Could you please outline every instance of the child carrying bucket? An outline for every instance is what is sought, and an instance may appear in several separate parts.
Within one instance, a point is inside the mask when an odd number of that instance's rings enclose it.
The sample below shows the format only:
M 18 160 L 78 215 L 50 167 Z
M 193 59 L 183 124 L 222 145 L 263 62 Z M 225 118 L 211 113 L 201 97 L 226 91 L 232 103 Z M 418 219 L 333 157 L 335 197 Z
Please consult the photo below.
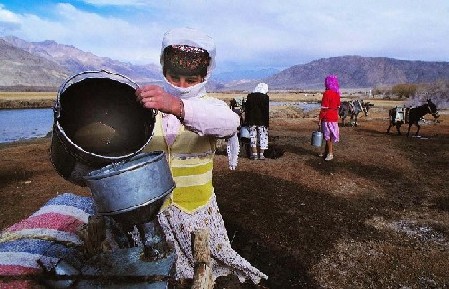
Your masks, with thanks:
M 326 161 L 330 161 L 334 158 L 333 149 L 333 143 L 339 142 L 338 110 L 340 106 L 340 96 L 339 85 L 338 80 L 336 75 L 330 75 L 325 78 L 325 91 L 324 91 L 321 103 L 321 108 L 319 116 L 319 126 L 323 135 L 325 142 L 325 150 L 323 155 Z

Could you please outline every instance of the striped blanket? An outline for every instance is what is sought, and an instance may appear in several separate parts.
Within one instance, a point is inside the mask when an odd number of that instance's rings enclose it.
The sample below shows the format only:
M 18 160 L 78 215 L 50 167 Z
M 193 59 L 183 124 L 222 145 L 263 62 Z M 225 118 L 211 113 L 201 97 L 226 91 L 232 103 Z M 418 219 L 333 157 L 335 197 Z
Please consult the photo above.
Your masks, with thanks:
M 43 288 L 38 283 L 37 278 L 32 278 L 43 272 L 42 264 L 55 264 L 62 258 L 81 262 L 82 258 L 80 247 L 82 241 L 77 234 L 82 225 L 86 224 L 90 215 L 94 214 L 94 206 L 92 198 L 79 196 L 71 193 L 64 193 L 50 200 L 36 212 L 27 218 L 3 230 L 0 236 L 0 289 L 12 288 L 16 289 L 27 288 Z

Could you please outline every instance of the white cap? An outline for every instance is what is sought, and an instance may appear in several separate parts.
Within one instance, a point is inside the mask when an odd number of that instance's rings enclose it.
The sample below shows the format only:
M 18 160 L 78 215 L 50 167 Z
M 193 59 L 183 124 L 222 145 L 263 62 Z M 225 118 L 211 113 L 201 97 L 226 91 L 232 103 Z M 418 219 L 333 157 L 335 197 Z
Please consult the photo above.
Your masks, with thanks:
M 266 94 L 268 91 L 268 85 L 265 83 L 260 83 L 255 87 L 253 92 L 257 92 Z

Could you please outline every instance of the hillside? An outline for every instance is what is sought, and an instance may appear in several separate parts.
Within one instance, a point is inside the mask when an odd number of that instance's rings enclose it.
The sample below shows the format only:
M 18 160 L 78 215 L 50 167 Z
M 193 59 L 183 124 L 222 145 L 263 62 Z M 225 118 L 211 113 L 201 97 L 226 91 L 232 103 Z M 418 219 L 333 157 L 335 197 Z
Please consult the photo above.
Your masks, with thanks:
M 434 62 L 401 60 L 382 57 L 342 56 L 315 60 L 305 64 L 294 65 L 280 72 L 274 70 L 256 71 L 249 68 L 244 71 L 236 71 L 212 77 L 208 84 L 208 91 L 251 91 L 257 83 L 262 81 L 268 83 L 271 90 L 299 90 L 322 89 L 325 76 L 329 74 L 338 74 L 342 88 L 365 88 L 369 89 L 403 83 L 428 83 L 443 79 L 449 79 L 449 62 Z M 39 42 L 28 42 L 13 36 L 0 38 L 0 86 L 58 86 L 65 80 L 67 76 L 88 70 L 97 70 L 104 69 L 122 74 L 130 78 L 139 84 L 152 83 L 157 83 L 161 81 L 160 69 L 158 64 L 138 65 L 122 62 L 105 57 L 100 57 L 72 46 L 60 44 L 50 40 Z
M 303 65 L 295 65 L 265 80 L 272 88 L 283 89 L 296 88 L 321 88 L 325 76 L 329 74 L 335 74 L 339 76 L 340 82 L 342 87 L 351 88 L 370 88 L 378 86 L 391 85 L 402 83 L 426 83 L 433 82 L 440 79 L 449 79 L 449 62 L 436 62 L 414 61 L 397 60 L 392 58 L 380 57 L 342 56 L 317 60 Z
M 295 65 L 269 77 L 259 80 L 268 84 L 271 90 L 298 90 L 319 89 L 323 89 L 323 80 L 329 74 L 335 74 L 339 76 L 341 87 L 346 88 L 362 88 L 371 89 L 377 87 L 390 86 L 402 83 L 413 83 L 417 84 L 434 82 L 442 79 L 449 80 L 449 62 L 436 62 L 414 61 L 399 60 L 391 58 L 381 57 L 342 56 L 340 57 L 324 58 L 300 65 Z M 223 90 L 250 90 L 256 85 L 258 81 L 254 81 L 225 86 Z
M 69 75 L 69 71 L 56 63 L 18 48 L 1 39 L 0 40 L 0 86 L 47 86 L 54 87 L 59 86 L 62 81 Z
M 125 75 L 130 78 L 139 83 L 149 83 L 161 81 L 159 66 L 151 64 L 147 65 L 136 65 L 111 59 L 106 57 L 100 57 L 88 52 L 83 51 L 70 45 L 63 45 L 51 40 L 39 42 L 28 42 L 13 36 L 3 37 L 4 42 L 8 43 L 17 49 L 30 53 L 26 57 L 22 58 L 13 57 L 11 61 L 21 62 L 30 58 L 37 57 L 45 59 L 53 63 L 61 69 L 68 72 L 71 75 L 84 71 L 104 69 Z M 26 83 L 26 78 L 22 77 L 18 77 L 17 82 L 22 82 Z M 58 87 L 63 81 L 65 77 L 60 81 L 58 81 Z M 41 70 L 46 70 L 43 66 Z

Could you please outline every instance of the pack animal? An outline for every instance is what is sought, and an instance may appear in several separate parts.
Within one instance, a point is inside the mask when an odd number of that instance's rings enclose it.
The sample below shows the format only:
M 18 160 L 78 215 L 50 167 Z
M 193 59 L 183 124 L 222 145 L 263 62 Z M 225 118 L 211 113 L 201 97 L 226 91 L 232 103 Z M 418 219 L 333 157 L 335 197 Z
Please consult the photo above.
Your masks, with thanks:
M 359 113 L 363 112 L 366 118 L 367 115 L 368 117 L 368 112 L 370 108 L 374 105 L 369 102 L 365 102 L 362 100 L 352 100 L 350 101 L 343 101 L 340 106 L 339 111 L 339 115 L 342 121 L 342 126 L 346 126 L 346 122 L 345 121 L 346 117 L 350 116 L 350 124 L 353 126 L 358 126 L 357 122 Z
M 429 99 L 427 99 L 427 103 L 417 107 L 411 108 L 403 108 L 399 107 L 393 108 L 389 110 L 389 116 L 390 122 L 386 133 L 390 132 L 391 127 L 395 126 L 399 135 L 401 135 L 400 128 L 402 124 L 408 124 L 407 136 L 409 136 L 411 127 L 413 124 L 418 128 L 414 136 L 418 136 L 420 128 L 419 122 L 425 115 L 430 113 L 435 119 L 439 117 L 437 108 L 435 104 Z

